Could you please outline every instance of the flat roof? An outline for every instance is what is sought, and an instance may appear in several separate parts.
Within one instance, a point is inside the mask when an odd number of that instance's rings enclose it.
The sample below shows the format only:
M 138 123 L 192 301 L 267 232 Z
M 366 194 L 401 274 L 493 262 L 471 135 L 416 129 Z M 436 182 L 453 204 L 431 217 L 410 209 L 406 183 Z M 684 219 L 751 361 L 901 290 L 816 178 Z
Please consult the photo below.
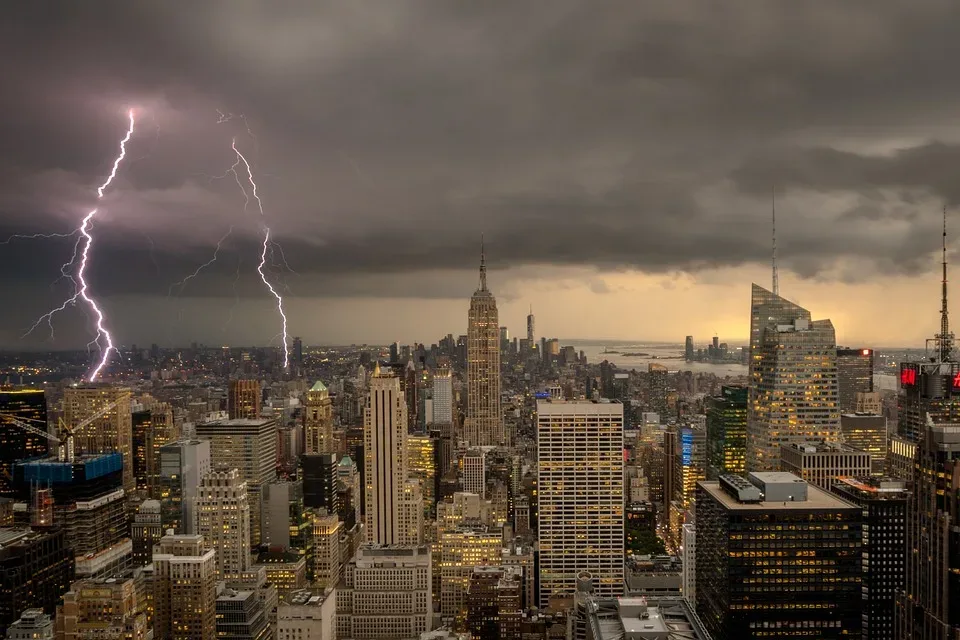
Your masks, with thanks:
M 718 481 L 700 481 L 699 485 L 719 502 L 730 510 L 738 511 L 760 511 L 776 509 L 781 510 L 801 511 L 815 509 L 850 509 L 859 510 L 860 508 L 811 484 L 807 484 L 807 497 L 806 501 L 781 502 L 777 501 L 769 502 L 742 503 L 722 490 Z M 793 474 L 782 472 L 769 472 L 756 475 L 769 476 L 786 476 L 786 480 L 777 478 L 772 482 L 790 482 L 797 478 Z
M 220 419 L 207 422 L 202 422 L 196 425 L 197 428 L 203 427 L 216 426 L 234 427 L 235 426 L 262 426 L 267 424 L 276 422 L 276 418 L 259 418 L 255 419 L 247 418 L 235 418 L 233 419 Z

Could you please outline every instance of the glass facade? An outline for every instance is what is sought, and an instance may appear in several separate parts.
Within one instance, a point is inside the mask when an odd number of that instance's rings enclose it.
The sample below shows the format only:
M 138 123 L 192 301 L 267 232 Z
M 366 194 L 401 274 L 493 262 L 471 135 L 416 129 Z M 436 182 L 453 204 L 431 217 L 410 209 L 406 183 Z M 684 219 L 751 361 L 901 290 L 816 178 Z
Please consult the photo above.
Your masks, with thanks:
M 747 414 L 748 406 L 748 388 L 740 386 L 723 386 L 719 396 L 707 398 L 706 402 L 707 446 L 708 465 L 707 472 L 708 479 L 716 479 L 721 473 L 741 473 L 745 472 Z
M 43 390 L 0 391 L 0 496 L 10 496 L 17 492 L 11 483 L 12 467 L 15 462 L 25 459 L 46 456 L 48 452 L 48 439 L 39 434 L 29 432 L 14 424 L 11 418 L 15 418 L 41 431 L 47 431 L 47 415 L 45 394 Z

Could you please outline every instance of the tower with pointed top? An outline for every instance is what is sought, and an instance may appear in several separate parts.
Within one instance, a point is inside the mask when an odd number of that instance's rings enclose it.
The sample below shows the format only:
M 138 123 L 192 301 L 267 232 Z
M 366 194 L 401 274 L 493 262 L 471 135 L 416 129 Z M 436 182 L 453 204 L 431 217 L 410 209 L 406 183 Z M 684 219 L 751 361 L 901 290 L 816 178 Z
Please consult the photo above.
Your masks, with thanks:
M 952 360 L 955 336 L 949 329 L 947 285 L 947 228 L 946 209 L 944 206 L 943 211 L 942 252 L 942 291 L 940 331 L 935 337 L 938 361 L 943 362 L 948 362 Z
M 464 427 L 464 436 L 471 446 L 488 446 L 506 444 L 500 402 L 501 383 L 500 372 L 500 348 L 498 311 L 495 298 L 488 288 L 484 249 L 481 240 L 480 280 L 478 289 L 472 295 L 468 317 L 467 373 L 467 409 Z
M 532 305 L 531 303 L 529 313 L 527 317 L 527 338 L 528 342 L 531 346 L 535 344 L 535 318 L 532 309 Z
M 779 283 L 777 261 L 776 227 L 775 193 L 775 190 L 772 190 L 771 194 L 772 214 L 772 288 L 771 290 L 774 295 L 779 296 Z

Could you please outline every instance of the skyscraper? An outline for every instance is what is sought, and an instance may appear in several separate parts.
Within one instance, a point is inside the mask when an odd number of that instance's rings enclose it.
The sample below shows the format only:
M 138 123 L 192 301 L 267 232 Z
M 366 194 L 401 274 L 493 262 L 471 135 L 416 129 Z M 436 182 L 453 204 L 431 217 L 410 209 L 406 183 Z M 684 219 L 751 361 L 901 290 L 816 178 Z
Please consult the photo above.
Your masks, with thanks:
M 228 393 L 228 414 L 230 419 L 258 419 L 260 416 L 262 400 L 260 382 L 256 380 L 235 379 L 230 381 Z
M 0 591 L 0 633 L 5 633 L 8 626 L 15 622 L 23 611 L 29 608 L 41 608 L 49 614 L 53 614 L 59 598 L 67 591 L 74 576 L 74 561 L 69 542 L 62 529 L 55 528 L 42 531 L 32 531 L 28 528 L 2 528 L 0 532 L 0 583 L 3 587 Z
M 433 409 L 432 422 L 438 425 L 453 425 L 453 398 L 452 375 L 449 367 L 441 367 L 433 374 L 432 391 Z
M 481 498 L 486 498 L 486 463 L 484 450 L 479 449 L 475 449 L 466 452 L 463 457 L 463 462 L 462 485 L 465 492 L 478 494 Z
M 247 492 L 250 505 L 250 537 L 252 544 L 259 545 L 261 540 L 261 487 L 276 477 L 277 422 L 272 419 L 230 419 L 197 424 L 196 429 L 197 437 L 210 440 L 211 462 L 215 470 L 238 469 L 241 479 L 247 483 Z
M 167 403 L 158 402 L 151 406 L 132 413 L 132 432 L 134 475 L 138 490 L 151 498 L 156 497 L 159 480 L 159 467 L 160 449 L 163 445 L 176 439 L 178 435 L 174 425 L 172 407 Z
M 160 446 L 160 471 L 158 496 L 161 506 L 161 519 L 164 530 L 171 528 L 178 534 L 195 534 L 195 501 L 201 479 L 211 471 L 210 448 L 210 440 L 187 440 L 183 439 Z
M 912 477 L 913 493 L 907 508 L 906 588 L 897 609 L 899 637 L 926 640 L 940 640 L 960 637 L 960 609 L 956 605 L 960 598 L 960 529 L 957 518 L 960 513 L 960 423 L 938 424 L 928 422 L 922 438 L 917 446 Z
M 322 454 L 305 454 L 301 456 L 298 471 L 298 476 L 303 484 L 303 490 L 304 506 L 310 508 L 325 508 L 328 514 L 336 514 L 339 508 L 338 501 L 339 466 L 336 453 L 324 453 Z
M 154 547 L 159 541 L 163 534 L 163 529 L 161 517 L 161 504 L 156 500 L 146 500 L 140 504 L 131 529 L 131 536 L 133 543 L 133 550 L 132 559 L 135 566 L 144 566 L 151 562 Z
M 0 391 L 0 496 L 12 495 L 15 491 L 9 480 L 14 462 L 28 458 L 43 457 L 48 453 L 48 439 L 38 433 L 29 432 L 13 423 L 13 418 L 22 421 L 41 432 L 47 431 L 47 415 L 45 394 L 43 390 Z
M 226 471 L 209 473 L 201 482 L 196 502 L 197 518 L 197 533 L 202 536 L 208 545 L 217 550 L 217 567 L 218 577 L 222 580 L 250 569 L 250 524 L 251 510 L 247 495 L 247 484 L 241 479 L 237 468 Z
M 487 276 L 484 255 L 481 249 L 480 285 L 471 298 L 468 320 L 467 378 L 467 413 L 464 427 L 465 437 L 472 446 L 504 445 L 504 433 L 500 399 L 501 390 L 499 328 L 496 300 L 487 287 Z
M 721 473 L 741 473 L 745 472 L 748 393 L 747 387 L 723 385 L 719 396 L 706 398 L 707 452 L 708 463 L 707 472 L 708 479 L 716 479 Z
M 307 393 L 306 408 L 304 416 L 305 450 L 308 454 L 333 452 L 335 449 L 333 441 L 333 412 L 332 401 L 327 388 L 319 379 Z
M 205 547 L 203 536 L 198 535 L 165 535 L 155 549 L 153 560 L 155 571 L 153 579 L 154 627 L 154 637 L 172 640 L 213 640 L 217 637 L 216 632 L 217 563 L 215 549 Z
M 749 481 L 737 475 L 722 475 L 718 482 L 702 482 L 698 485 L 695 510 L 696 586 L 696 611 L 715 640 L 744 640 L 756 638 L 861 638 L 861 508 L 840 499 L 786 472 L 749 473 Z
M 407 429 L 407 409 L 399 378 L 393 375 L 383 374 L 378 363 L 371 377 L 368 404 L 365 413 L 364 427 L 366 536 L 368 543 L 385 545 L 400 544 L 400 509 L 401 495 L 406 481 Z
M 622 595 L 624 546 L 623 451 L 623 406 L 615 402 L 567 401 L 539 400 L 537 404 L 538 428 L 538 483 L 540 570 L 541 574 L 539 600 L 540 606 L 546 606 L 550 597 L 574 594 L 578 572 L 589 571 L 594 577 L 597 593 L 607 598 Z
M 838 400 L 841 413 L 851 413 L 857 411 L 857 394 L 873 392 L 874 353 L 873 349 L 860 349 L 838 348 L 837 355 Z
M 532 310 L 532 306 L 531 304 L 529 313 L 527 317 L 527 338 L 528 342 L 531 347 L 536 344 L 535 337 L 535 317 Z
M 779 449 L 781 444 L 811 440 L 839 442 L 840 418 L 838 404 L 835 334 L 832 323 L 828 320 L 811 321 L 808 311 L 754 284 L 753 289 L 751 327 L 750 395 L 747 429 L 747 469 L 759 471 L 779 469 Z
M 75 454 L 99 454 L 111 452 L 121 452 L 123 463 L 123 489 L 129 493 L 135 491 L 135 481 L 133 473 L 132 438 L 132 422 L 129 388 L 90 385 L 79 387 L 67 387 L 64 392 L 64 423 L 73 436 Z M 92 416 L 99 416 L 91 421 Z

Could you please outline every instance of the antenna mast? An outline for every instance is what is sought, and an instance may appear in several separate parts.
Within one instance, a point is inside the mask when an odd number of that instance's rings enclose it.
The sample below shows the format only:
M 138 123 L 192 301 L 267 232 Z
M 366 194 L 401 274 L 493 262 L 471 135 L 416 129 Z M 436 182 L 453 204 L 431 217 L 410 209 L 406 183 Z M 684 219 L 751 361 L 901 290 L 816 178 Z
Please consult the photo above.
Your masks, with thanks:
M 484 242 L 484 238 L 482 233 L 481 236 L 481 250 L 480 273 L 480 291 L 487 291 L 486 272 L 485 259 Z
M 940 332 L 937 337 L 938 351 L 938 358 L 940 362 L 951 361 L 954 344 L 954 336 L 949 329 L 948 309 L 947 270 L 947 240 L 946 209 L 944 205 L 943 212 L 942 255 L 942 290 L 941 313 L 941 323 Z
M 776 227 L 775 196 L 775 189 L 771 188 L 772 208 L 772 292 L 779 297 L 779 286 L 777 260 Z

